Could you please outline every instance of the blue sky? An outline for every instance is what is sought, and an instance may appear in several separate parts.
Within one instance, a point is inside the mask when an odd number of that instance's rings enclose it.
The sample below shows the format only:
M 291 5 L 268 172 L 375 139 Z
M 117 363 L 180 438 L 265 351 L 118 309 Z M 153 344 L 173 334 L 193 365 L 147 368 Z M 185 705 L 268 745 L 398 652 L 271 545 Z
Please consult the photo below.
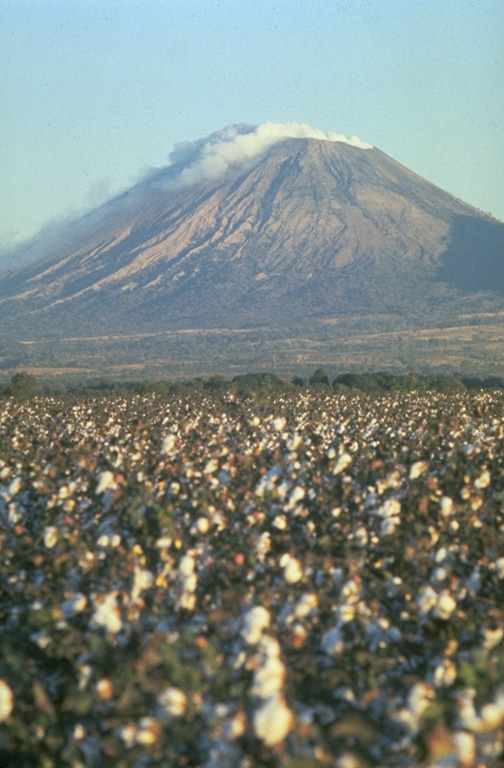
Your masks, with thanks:
M 504 220 L 504 3 L 500 0 L 229 0 L 0 0 L 0 249 L 27 238 L 50 220 L 71 216 L 91 208 L 135 182 L 150 167 L 164 166 L 175 143 L 199 139 L 231 123 L 303 122 L 321 130 L 355 134 L 454 195 Z

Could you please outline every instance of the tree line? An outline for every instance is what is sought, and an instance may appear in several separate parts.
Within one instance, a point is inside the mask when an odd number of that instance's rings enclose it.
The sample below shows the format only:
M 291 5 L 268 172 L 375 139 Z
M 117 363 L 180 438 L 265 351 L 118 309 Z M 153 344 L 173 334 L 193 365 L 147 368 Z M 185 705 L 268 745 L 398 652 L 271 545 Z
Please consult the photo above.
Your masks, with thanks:
M 455 393 L 470 389 L 504 389 L 504 378 L 496 376 L 474 377 L 455 375 L 422 375 L 411 372 L 407 374 L 394 374 L 386 371 L 363 373 L 342 373 L 332 380 L 323 368 L 317 368 L 308 379 L 297 376 L 287 379 L 269 372 L 239 374 L 231 378 L 221 375 L 214 375 L 207 379 L 197 377 L 185 381 L 147 380 L 134 382 L 112 381 L 101 381 L 91 384 L 69 384 L 65 386 L 42 382 L 34 375 L 24 371 L 14 374 L 9 383 L 0 392 L 1 396 L 25 399 L 46 395 L 97 396 L 123 394 L 146 394 L 150 393 L 167 394 L 196 393 L 233 394 L 239 397 L 254 397 L 306 390 L 330 393 L 358 392 L 371 395 L 389 392 L 422 391 L 435 391 L 447 393 Z

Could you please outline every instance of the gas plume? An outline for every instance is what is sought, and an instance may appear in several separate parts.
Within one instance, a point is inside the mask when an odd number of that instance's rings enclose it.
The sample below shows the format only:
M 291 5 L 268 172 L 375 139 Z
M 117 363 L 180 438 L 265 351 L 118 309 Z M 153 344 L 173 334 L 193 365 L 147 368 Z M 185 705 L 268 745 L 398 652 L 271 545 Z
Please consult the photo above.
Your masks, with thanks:
M 291 122 L 285 123 L 266 122 L 256 126 L 244 124 L 228 126 L 204 139 L 195 142 L 176 145 L 170 156 L 171 167 L 179 172 L 173 180 L 177 184 L 188 185 L 222 176 L 230 167 L 246 163 L 258 157 L 272 145 L 287 138 L 310 138 L 335 142 L 343 142 L 364 149 L 371 149 L 371 145 L 354 136 L 349 137 L 335 132 L 324 132 L 302 123 Z

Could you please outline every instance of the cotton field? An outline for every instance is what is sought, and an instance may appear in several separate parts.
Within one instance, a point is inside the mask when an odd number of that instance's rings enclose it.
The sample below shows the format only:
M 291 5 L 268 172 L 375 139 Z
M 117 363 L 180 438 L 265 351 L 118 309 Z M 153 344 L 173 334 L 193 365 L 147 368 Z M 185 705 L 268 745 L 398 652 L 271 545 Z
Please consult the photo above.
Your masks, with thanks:
M 180 766 L 208 768 L 366 768 L 370 766 L 473 768 L 502 765 L 504 745 L 504 393 L 470 392 L 453 395 L 408 393 L 378 397 L 302 392 L 258 400 L 200 394 L 175 396 L 145 395 L 0 401 L 0 765 L 4 768 L 165 768 Z

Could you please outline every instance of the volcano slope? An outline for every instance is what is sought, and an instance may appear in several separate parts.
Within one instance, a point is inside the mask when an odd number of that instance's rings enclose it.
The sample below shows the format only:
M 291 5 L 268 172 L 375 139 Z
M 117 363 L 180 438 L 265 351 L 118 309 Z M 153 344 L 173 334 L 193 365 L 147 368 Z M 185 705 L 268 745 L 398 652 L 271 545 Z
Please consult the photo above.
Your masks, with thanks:
M 315 139 L 285 139 L 245 164 L 232 165 L 223 176 L 184 186 L 173 182 L 173 168 L 160 170 L 119 197 L 57 233 L 50 244 L 40 242 L 42 259 L 0 280 L 2 335 L 7 363 L 45 365 L 56 349 L 61 365 L 145 364 L 170 368 L 193 359 L 197 372 L 227 371 L 250 363 L 288 372 L 317 363 L 345 363 L 345 347 L 349 363 L 410 365 L 421 344 L 426 364 L 471 365 L 482 369 L 504 352 L 504 339 L 500 329 L 504 307 L 504 225 L 454 198 L 397 163 L 378 149 Z M 445 335 L 439 329 L 459 329 Z

